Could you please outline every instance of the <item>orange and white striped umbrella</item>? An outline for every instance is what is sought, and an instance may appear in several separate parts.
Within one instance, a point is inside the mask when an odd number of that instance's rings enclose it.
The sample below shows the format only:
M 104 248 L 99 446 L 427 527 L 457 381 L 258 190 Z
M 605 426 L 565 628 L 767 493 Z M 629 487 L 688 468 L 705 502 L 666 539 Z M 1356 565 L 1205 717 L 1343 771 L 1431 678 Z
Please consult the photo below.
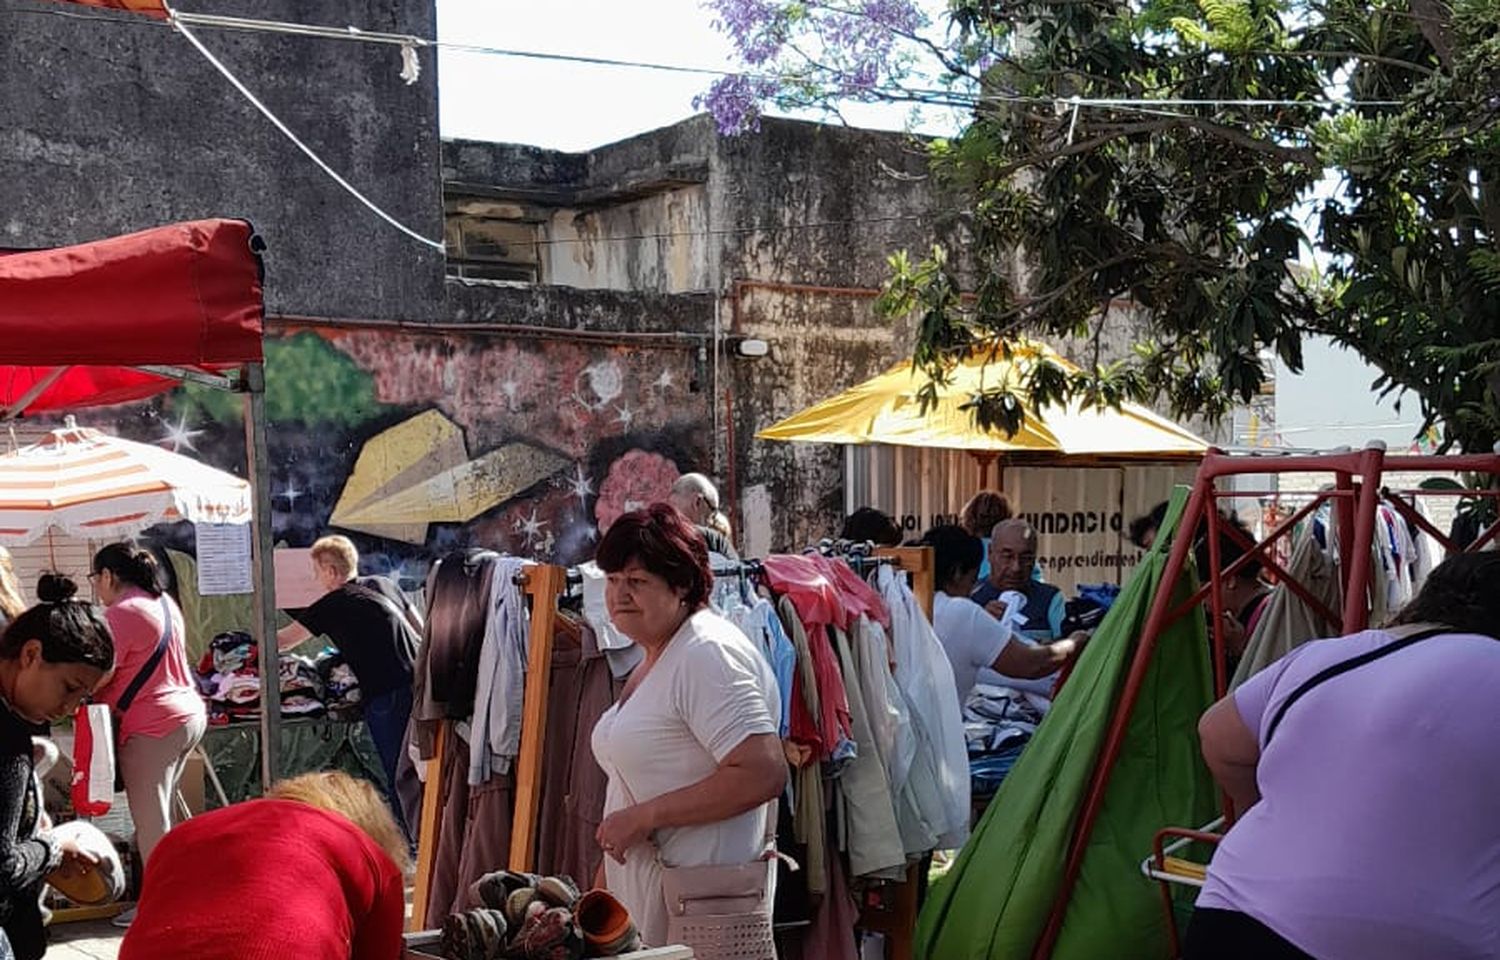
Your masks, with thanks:
M 251 489 L 245 480 L 158 447 L 70 425 L 50 432 L 38 442 L 0 456 L 0 544 L 16 546 L 31 543 L 50 530 L 94 540 L 128 536 L 159 522 L 181 520 L 226 524 L 249 523 L 251 516 Z

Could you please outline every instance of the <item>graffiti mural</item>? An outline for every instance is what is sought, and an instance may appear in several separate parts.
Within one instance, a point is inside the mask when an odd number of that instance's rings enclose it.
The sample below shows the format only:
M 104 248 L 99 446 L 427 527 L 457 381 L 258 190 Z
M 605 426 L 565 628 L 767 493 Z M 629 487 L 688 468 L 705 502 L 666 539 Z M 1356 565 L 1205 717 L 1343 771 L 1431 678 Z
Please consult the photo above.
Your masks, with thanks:
M 623 512 L 663 497 L 680 472 L 706 469 L 710 457 L 709 396 L 697 388 L 696 351 L 674 348 L 641 348 L 559 339 L 522 340 L 463 334 L 426 335 L 393 330 L 308 327 L 269 333 L 266 342 L 267 407 L 274 536 L 279 545 L 305 546 L 327 531 L 345 533 L 360 547 L 366 571 L 393 574 L 409 589 L 419 585 L 432 558 L 457 547 L 481 546 L 566 565 L 589 558 L 601 531 Z M 91 412 L 80 419 L 101 429 L 174 449 L 240 475 L 245 473 L 242 397 L 188 385 L 151 402 Z M 160 546 L 192 552 L 192 527 L 181 525 L 152 531 Z

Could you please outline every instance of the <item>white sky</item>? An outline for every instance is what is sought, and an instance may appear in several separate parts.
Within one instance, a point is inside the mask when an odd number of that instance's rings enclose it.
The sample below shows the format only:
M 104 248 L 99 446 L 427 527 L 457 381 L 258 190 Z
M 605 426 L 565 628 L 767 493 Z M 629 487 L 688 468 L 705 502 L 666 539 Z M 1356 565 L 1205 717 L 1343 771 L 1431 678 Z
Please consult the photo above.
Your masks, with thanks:
M 516 143 L 579 151 L 674 123 L 693 114 L 692 98 L 706 89 L 713 77 L 638 69 L 573 64 L 444 51 L 439 64 L 441 127 L 443 136 Z M 711 14 L 695 0 L 438 0 L 439 36 L 445 40 L 512 49 L 718 69 L 733 68 L 731 45 L 711 25 Z M 1305 354 L 1307 372 L 1296 378 L 1282 371 L 1278 377 L 1277 428 L 1287 444 L 1302 447 L 1361 446 L 1368 438 L 1383 438 L 1394 448 L 1405 449 L 1420 419 L 1413 401 L 1398 415 L 1390 401 L 1378 406 L 1369 386 L 1377 374 L 1355 355 L 1323 343 L 1309 343 Z M 905 129 L 908 114 L 902 107 L 853 105 L 843 112 L 851 125 L 887 129 Z M 926 127 L 928 132 L 943 132 L 940 118 Z

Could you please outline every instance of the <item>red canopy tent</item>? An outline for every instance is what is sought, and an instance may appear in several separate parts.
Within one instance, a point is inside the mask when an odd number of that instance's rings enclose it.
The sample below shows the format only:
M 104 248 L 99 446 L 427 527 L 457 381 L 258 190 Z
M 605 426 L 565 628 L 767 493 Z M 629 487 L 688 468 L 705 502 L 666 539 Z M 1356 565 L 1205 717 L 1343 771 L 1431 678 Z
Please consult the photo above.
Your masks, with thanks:
M 160 19 L 166 19 L 169 15 L 165 3 L 161 0 L 62 0 L 88 6 L 134 12 Z
M 206 220 L 182 223 L 77 246 L 0 256 L 0 410 L 7 417 L 114 404 L 153 396 L 189 380 L 244 395 L 249 475 L 254 493 L 253 575 L 259 616 L 253 626 L 261 651 L 262 690 L 278 689 L 266 442 L 264 428 L 263 323 L 261 245 L 248 223 L 234 220 Z M 279 698 L 264 695 L 262 714 L 263 776 L 267 786 L 276 778 L 272 765 L 279 739 Z

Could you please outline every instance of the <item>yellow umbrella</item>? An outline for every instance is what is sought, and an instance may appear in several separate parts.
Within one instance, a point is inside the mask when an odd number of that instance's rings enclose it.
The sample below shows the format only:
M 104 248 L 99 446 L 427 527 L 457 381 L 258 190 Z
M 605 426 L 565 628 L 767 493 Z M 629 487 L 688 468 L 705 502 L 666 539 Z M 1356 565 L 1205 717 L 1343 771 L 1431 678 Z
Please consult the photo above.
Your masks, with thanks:
M 1208 443 L 1186 429 L 1140 405 L 1126 402 L 1120 410 L 1085 408 L 1078 402 L 1045 408 L 1040 416 L 1028 410 L 1023 427 L 1013 437 L 980 429 L 962 405 L 987 387 L 1015 384 L 1021 373 L 1017 366 L 1049 359 L 1071 372 L 1079 369 L 1045 345 L 1023 340 L 1011 345 L 1012 361 L 996 356 L 991 363 L 988 350 L 976 350 L 953 368 L 951 382 L 939 391 L 936 405 L 923 414 L 916 395 L 927 379 L 907 362 L 755 434 L 759 439 L 850 444 L 882 444 L 972 451 L 976 453 L 1049 452 L 1071 455 L 1160 455 L 1194 456 L 1205 452 Z

